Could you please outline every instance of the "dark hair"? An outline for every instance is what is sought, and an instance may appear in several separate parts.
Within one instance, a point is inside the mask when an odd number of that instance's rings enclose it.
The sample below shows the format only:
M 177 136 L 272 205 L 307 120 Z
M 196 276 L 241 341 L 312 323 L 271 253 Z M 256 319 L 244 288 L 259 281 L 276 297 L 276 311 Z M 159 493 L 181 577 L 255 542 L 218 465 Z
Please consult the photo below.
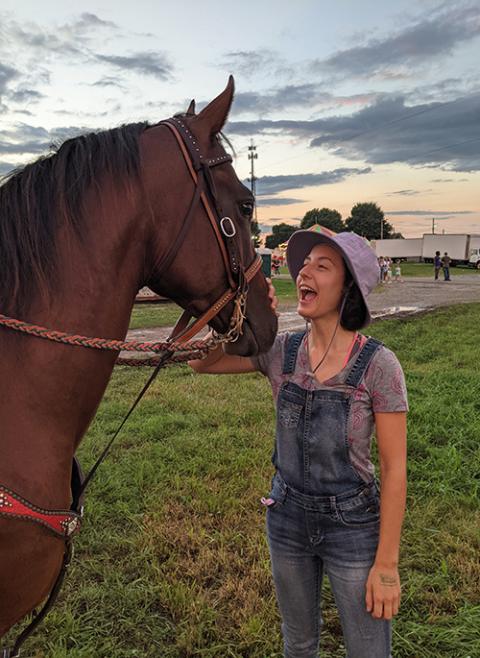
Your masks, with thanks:
M 340 320 L 340 324 L 345 330 L 356 331 L 362 328 L 365 324 L 367 313 L 366 306 L 361 293 L 348 268 L 346 266 L 345 271 L 344 293 L 346 300 Z
M 78 136 L 67 140 L 52 153 L 41 157 L 36 161 L 10 173 L 0 183 L 0 309 L 16 313 L 25 311 L 37 292 L 48 293 L 55 280 L 57 259 L 58 232 L 62 225 L 71 226 L 81 240 L 86 230 L 84 218 L 86 193 L 91 187 L 100 195 L 99 181 L 101 176 L 110 175 L 113 180 L 122 181 L 138 178 L 140 170 L 139 139 L 148 124 L 139 123 L 126 125 L 110 130 Z

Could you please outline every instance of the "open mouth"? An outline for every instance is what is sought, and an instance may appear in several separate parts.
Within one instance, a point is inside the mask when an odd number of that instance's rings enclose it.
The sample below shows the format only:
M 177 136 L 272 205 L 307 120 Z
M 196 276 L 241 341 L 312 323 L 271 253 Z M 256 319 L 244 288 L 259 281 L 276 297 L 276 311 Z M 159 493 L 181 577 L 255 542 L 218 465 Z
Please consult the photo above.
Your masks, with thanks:
M 310 302 L 314 300 L 317 296 L 317 292 L 313 289 L 303 284 L 299 288 L 299 298 L 300 302 Z

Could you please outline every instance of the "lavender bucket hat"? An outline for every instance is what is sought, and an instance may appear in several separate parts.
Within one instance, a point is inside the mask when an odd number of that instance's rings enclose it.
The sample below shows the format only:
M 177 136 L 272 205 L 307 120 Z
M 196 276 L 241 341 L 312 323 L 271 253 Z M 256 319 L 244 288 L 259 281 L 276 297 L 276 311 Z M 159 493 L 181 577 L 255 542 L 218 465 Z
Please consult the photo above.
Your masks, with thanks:
M 369 243 L 366 239 L 352 232 L 335 233 L 329 229 L 316 225 L 310 229 L 296 231 L 289 239 L 286 252 L 288 268 L 291 275 L 295 281 L 303 266 L 306 257 L 314 246 L 318 244 L 325 244 L 339 251 L 361 294 L 365 307 L 365 318 L 363 326 L 368 325 L 371 321 L 371 316 L 367 302 L 367 297 L 380 281 L 380 270 L 376 255 Z

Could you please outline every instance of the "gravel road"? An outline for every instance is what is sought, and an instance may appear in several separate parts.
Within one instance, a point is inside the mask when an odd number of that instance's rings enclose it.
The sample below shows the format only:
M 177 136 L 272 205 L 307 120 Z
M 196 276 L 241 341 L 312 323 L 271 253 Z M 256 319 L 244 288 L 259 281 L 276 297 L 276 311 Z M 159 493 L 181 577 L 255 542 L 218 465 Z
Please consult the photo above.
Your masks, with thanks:
M 399 317 L 416 313 L 442 306 L 446 306 L 459 303 L 480 302 L 480 276 L 475 274 L 468 274 L 456 276 L 453 268 L 451 282 L 440 280 L 436 282 L 432 278 L 420 277 L 406 277 L 403 282 L 394 282 L 380 286 L 371 295 L 369 300 L 373 318 L 392 317 Z M 292 330 L 303 328 L 304 324 L 295 311 L 295 304 L 287 306 L 283 304 L 280 308 L 279 326 L 280 330 Z M 138 329 L 129 331 L 126 339 L 152 341 L 165 339 L 170 332 L 170 328 L 153 328 L 149 329 Z

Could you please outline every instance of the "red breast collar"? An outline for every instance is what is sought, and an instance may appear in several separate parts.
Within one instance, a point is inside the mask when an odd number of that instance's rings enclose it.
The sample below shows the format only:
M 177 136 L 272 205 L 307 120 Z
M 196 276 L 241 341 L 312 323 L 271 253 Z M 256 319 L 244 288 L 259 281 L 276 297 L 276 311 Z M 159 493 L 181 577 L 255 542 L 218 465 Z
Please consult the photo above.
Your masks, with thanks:
M 0 485 L 0 517 L 10 518 L 34 522 L 44 526 L 55 535 L 64 539 L 71 537 L 80 527 L 81 514 L 70 510 L 47 510 L 38 507 L 4 486 Z

